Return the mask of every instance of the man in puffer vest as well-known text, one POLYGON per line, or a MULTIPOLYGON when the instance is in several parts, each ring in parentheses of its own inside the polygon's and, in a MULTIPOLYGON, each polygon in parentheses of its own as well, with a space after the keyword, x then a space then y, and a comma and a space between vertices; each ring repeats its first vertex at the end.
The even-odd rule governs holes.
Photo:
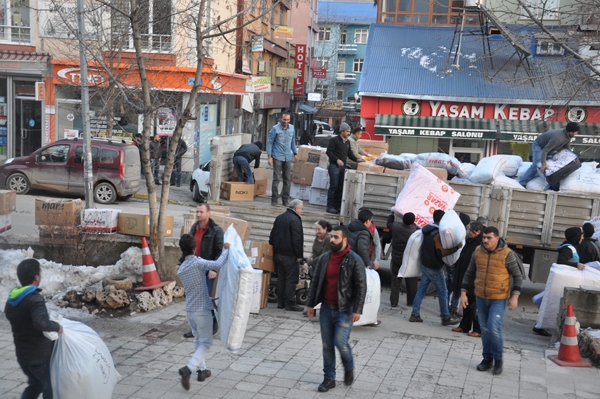
POLYGON ((464 309, 468 306, 467 294, 469 285, 474 282, 478 315, 481 328, 483 351, 483 360, 477 367, 477 371, 486 371, 493 367, 493 375, 502 374, 503 337, 502 332, 502 325, 505 309, 508 302, 508 309, 513 310, 517 307, 524 274, 520 260, 514 252, 509 249, 505 241, 499 235, 497 227, 489 226, 483 232, 483 241, 481 246, 476 249, 463 279, 461 291, 461 299, 464 309), (511 276, 513 280, 511 288, 511 276))

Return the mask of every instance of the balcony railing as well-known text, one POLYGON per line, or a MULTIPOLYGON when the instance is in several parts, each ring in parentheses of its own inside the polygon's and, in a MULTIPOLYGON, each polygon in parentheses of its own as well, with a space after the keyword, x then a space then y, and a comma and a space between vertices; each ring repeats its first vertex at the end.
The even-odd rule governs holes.
POLYGON ((18 43, 27 44, 31 43, 31 28, 27 26, 18 26, 4 25, 0 25, 0 41, 8 41, 12 43, 18 43))
POLYGON ((356 54, 357 52, 357 45, 355 44, 340 44, 338 48, 338 55, 352 54, 356 54))
POLYGON ((354 73, 336 73, 336 82, 341 84, 348 83, 346 84, 351 84, 356 82, 356 74, 354 73))

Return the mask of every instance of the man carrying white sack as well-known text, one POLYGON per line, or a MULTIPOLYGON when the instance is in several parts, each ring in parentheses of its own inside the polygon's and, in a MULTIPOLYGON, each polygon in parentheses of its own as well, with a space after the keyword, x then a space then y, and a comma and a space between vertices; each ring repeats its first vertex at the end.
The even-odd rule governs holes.
POLYGON ((563 149, 567 149, 570 150, 570 141, 579 132, 579 124, 574 122, 569 122, 565 128, 552 130, 546 132, 539 135, 535 140, 532 145, 533 154, 532 163, 530 167, 521 178, 519 182, 523 187, 536 176, 537 172, 537 166, 538 162, 541 162, 540 172, 544 173, 546 169, 546 161, 548 154, 553 151, 559 151, 563 149))

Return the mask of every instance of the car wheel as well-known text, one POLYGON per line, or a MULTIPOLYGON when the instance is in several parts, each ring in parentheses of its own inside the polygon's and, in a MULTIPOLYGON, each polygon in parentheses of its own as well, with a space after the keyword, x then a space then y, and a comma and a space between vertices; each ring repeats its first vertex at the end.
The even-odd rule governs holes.
POLYGON ((114 202, 117 198, 117 194, 115 188, 111 184, 106 182, 102 182, 97 185, 94 189, 94 199, 97 203, 106 204, 110 204, 114 202))
POLYGON ((197 182, 194 182, 193 189, 193 201, 198 202, 205 202, 205 199, 201 192, 200 191, 197 182))
POLYGON ((19 194, 26 194, 30 189, 30 184, 27 177, 21 173, 14 173, 7 179, 6 183, 6 187, 10 190, 16 191, 18 195, 19 194))
POLYGON ((133 194, 129 194, 131 195, 122 196, 118 196, 117 199, 120 201, 127 201, 133 197, 133 194))

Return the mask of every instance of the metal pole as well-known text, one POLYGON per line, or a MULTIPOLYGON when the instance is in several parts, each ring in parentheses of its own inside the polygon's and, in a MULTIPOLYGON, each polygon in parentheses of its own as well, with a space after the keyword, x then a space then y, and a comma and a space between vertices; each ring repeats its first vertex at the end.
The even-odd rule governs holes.
POLYGON ((81 97, 82 105, 83 139, 83 150, 85 155, 84 166, 85 205, 86 209, 92 208, 94 203, 93 198, 93 180, 92 157, 90 126, 89 97, 88 84, 88 78, 86 54, 86 38, 84 16, 84 9, 83 0, 77 0, 77 8, 79 36, 80 70, 81 97))

